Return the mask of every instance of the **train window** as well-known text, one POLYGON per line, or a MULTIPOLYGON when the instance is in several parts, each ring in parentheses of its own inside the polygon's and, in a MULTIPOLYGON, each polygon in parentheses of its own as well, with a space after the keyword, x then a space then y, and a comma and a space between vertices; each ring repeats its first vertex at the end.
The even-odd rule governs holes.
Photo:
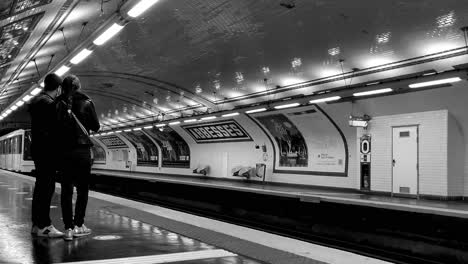
POLYGON ((4 140, 0 141, 0 154, 4 154, 3 141, 4 140))
POLYGON ((22 144, 23 146, 22 141, 22 135, 18 135, 17 138, 17 152, 15 153, 20 154, 22 153, 22 144))
POLYGON ((9 138, 8 140, 7 138, 7 147, 8 151, 7 154, 12 154, 13 152, 12 153, 13 138, 9 138))
POLYGON ((23 159, 26 160, 32 160, 31 145, 31 132, 30 130, 26 130, 24 136, 24 146, 23 159))

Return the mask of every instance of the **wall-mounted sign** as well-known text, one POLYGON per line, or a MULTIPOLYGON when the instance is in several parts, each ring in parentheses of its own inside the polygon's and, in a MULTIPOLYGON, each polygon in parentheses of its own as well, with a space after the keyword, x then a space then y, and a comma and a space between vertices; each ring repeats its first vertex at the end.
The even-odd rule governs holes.
POLYGON ((192 125, 182 126, 193 138, 197 143, 208 143, 229 142, 248 141, 252 141, 251 137, 247 133, 238 123, 233 120, 225 120, 227 121, 222 121, 192 125))
POLYGON ((102 136, 97 138, 106 146, 106 147, 110 149, 123 148, 128 148, 124 141, 123 141, 118 137, 114 135, 109 135, 111 136, 102 136))

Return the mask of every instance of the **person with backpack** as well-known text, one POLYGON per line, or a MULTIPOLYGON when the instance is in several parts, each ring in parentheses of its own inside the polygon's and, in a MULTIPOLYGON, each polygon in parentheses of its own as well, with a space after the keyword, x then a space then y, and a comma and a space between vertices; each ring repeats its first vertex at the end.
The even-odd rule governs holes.
POLYGON ((52 73, 47 75, 44 80, 44 90, 29 103, 29 111, 31 119, 31 132, 32 144, 31 149, 35 167, 35 176, 36 180, 33 194, 32 207, 32 225, 31 234, 43 237, 56 238, 65 235, 54 227, 50 218, 50 210, 51 202, 55 189, 55 181, 57 161, 56 129, 57 123, 56 116, 55 101, 56 97, 60 94, 60 86, 63 80, 57 75, 52 73))
POLYGON ((63 94, 59 96, 57 102, 58 128, 61 158, 61 166, 59 169, 61 176, 61 198, 62 216, 65 227, 65 230, 63 238, 68 241, 73 240, 74 237, 79 237, 91 234, 91 229, 87 228, 84 224, 85 213, 87 205, 92 163, 91 156, 91 147, 93 144, 89 136, 90 131, 98 132, 100 128, 100 125, 95 110, 94 104, 90 97, 83 93, 81 89, 81 84, 77 76, 72 75, 65 77, 62 83, 63 94), (77 190, 77 198, 73 216, 73 208, 72 199, 74 185, 77 190))

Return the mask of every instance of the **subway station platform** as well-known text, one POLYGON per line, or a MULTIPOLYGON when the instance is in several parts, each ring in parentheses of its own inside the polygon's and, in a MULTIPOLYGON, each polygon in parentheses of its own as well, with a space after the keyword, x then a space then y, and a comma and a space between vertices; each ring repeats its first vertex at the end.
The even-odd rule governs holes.
MULTIPOLYGON (((6 171, 0 171, 0 232, 3 236, 0 240, 0 263, 160 263, 258 264, 265 263, 389 263, 383 261, 339 250, 316 245, 264 232, 217 221, 147 204, 95 192, 90 192, 90 198, 87 210, 86 225, 94 230, 90 236, 79 238, 69 242, 59 238, 54 239, 35 237, 30 234, 31 203, 34 184, 34 178, 6 171)), ((51 216, 54 226, 63 230, 59 197, 60 189, 57 185, 51 208, 51 216)))
POLYGON ((276 185, 255 181, 242 180, 238 181, 208 178, 183 176, 178 176, 132 172, 100 170, 94 170, 93 173, 97 175, 102 175, 122 177, 145 180, 152 182, 159 182, 186 185, 216 189, 220 189, 269 195, 292 198, 296 198, 303 202, 310 202, 315 203, 326 202, 364 206, 386 209, 410 212, 421 213, 462 218, 468 218, 468 201, 451 201, 405 198, 387 196, 370 193, 366 193, 350 190, 311 186, 276 185))

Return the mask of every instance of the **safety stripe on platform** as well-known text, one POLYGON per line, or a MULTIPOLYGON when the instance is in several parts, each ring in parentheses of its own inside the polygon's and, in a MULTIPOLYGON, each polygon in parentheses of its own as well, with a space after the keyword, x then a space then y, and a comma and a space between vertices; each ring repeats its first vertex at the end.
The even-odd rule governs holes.
POLYGON ((150 264, 167 263, 185 261, 197 260, 228 257, 234 257, 238 255, 221 249, 216 250, 206 250, 177 253, 158 255, 135 257, 108 259, 87 261, 71 262, 65 262, 68 264, 119 264, 150 264))

